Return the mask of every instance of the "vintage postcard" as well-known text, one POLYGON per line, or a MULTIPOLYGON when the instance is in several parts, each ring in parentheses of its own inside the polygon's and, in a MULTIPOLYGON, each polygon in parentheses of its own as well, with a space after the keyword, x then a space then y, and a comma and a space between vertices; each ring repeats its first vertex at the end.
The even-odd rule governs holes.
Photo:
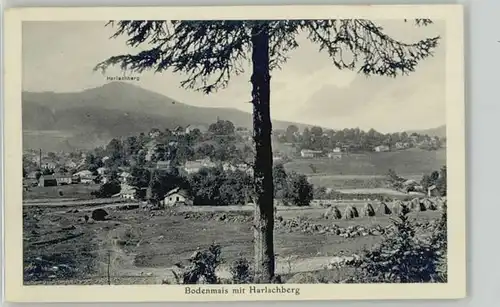
POLYGON ((13 302, 103 302, 400 299, 458 299, 466 296, 465 225, 465 131, 463 12, 459 5, 365 6, 50 8, 11 9, 6 12, 5 95, 5 224, 6 298, 13 302))

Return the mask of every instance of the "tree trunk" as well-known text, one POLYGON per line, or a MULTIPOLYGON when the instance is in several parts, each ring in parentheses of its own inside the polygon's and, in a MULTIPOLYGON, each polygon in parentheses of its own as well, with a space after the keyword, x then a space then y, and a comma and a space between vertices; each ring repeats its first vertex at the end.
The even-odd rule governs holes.
POLYGON ((252 51, 253 73, 251 79, 252 87, 253 119, 254 133, 253 138, 255 143, 254 186, 256 199, 255 204, 254 228, 255 278, 255 283, 270 283, 274 276, 275 270, 275 261, 273 240, 274 222, 273 186, 272 169, 273 165, 272 156, 271 139, 270 94, 269 53, 269 39, 268 26, 266 21, 255 25, 252 29, 252 51))

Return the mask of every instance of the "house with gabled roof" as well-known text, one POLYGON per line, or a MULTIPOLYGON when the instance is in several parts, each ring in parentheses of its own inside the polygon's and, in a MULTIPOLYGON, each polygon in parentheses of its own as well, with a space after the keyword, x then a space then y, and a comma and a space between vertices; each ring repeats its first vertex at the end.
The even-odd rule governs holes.
POLYGON ((188 191, 178 187, 174 189, 173 189, 167 193, 164 197, 163 204, 165 206, 188 205, 193 205, 193 200, 188 191))

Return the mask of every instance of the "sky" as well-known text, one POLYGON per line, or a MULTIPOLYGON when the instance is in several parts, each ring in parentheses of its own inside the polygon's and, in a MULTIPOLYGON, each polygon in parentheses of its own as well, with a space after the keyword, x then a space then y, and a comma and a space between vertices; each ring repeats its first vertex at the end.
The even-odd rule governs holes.
MULTIPOLYGON (((368 129, 373 128, 381 132, 391 132, 432 128, 445 124, 445 23, 439 20, 427 27, 417 27, 411 22, 406 23, 401 20, 385 20, 377 23, 393 38, 406 42, 412 42, 428 37, 441 36, 442 40, 432 57, 421 62, 412 74, 395 78, 383 77, 367 77, 354 71, 340 70, 334 67, 327 54, 318 50, 318 46, 308 41, 305 35, 299 35, 298 40, 300 46, 289 54, 290 58, 282 69, 271 72, 271 115, 275 119, 318 125, 335 129, 354 128, 368 129)), ((75 92, 104 85, 108 76, 114 77, 125 75, 117 68, 110 69, 104 74, 92 71, 95 65, 111 56, 138 51, 125 46, 125 38, 110 39, 114 28, 105 27, 106 21, 45 21, 41 22, 23 22, 23 90, 35 92, 51 91, 56 92, 75 92)), ((184 76, 170 71, 159 74, 148 72, 138 75, 127 75, 140 77, 139 81, 128 81, 134 84, 187 104, 209 107, 229 107, 251 112, 251 104, 247 103, 251 98, 250 65, 245 73, 232 79, 228 87, 210 95, 181 88, 180 83, 184 76)))

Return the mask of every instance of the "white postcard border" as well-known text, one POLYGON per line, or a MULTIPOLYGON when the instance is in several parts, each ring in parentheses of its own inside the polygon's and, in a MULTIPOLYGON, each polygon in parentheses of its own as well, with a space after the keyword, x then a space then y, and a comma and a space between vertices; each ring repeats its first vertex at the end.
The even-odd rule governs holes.
POLYGON ((5 13, 5 33, 4 140, 5 192, 5 229, 5 295, 8 302, 128 302, 205 301, 261 301, 276 300, 283 301, 310 300, 423 299, 444 299, 463 298, 466 294, 466 243, 465 125, 463 11, 462 5, 354 5, 350 6, 278 6, 168 7, 39 8, 8 9, 5 13), (446 20, 446 77, 447 143, 448 195, 448 245, 449 258, 448 269, 449 282, 445 284, 331 284, 297 285, 286 284, 282 286, 300 288, 300 295, 260 294, 233 295, 231 291, 243 285, 224 285, 202 286, 206 288, 223 287, 228 289, 229 295, 185 295, 185 286, 160 285, 108 286, 23 286, 22 203, 22 178, 21 174, 22 133, 21 112, 22 34, 21 27, 22 21, 46 20, 55 21, 141 19, 318 19, 349 18, 393 19, 395 15, 399 19, 424 18, 446 20))

